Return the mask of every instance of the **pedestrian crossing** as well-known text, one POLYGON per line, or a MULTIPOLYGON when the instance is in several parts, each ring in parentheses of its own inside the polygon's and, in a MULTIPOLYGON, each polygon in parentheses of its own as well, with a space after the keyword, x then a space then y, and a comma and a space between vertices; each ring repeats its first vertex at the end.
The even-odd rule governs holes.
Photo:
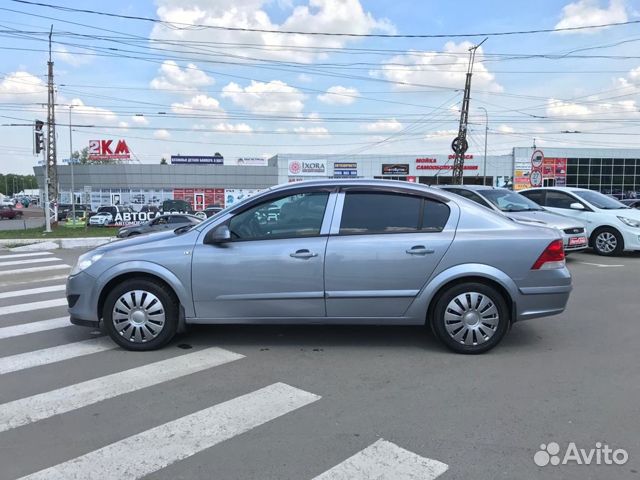
MULTIPOLYGON (((6 385, 18 385, 15 380, 20 378, 26 384, 45 367, 57 367, 57 370, 48 369, 46 374, 55 376, 55 381, 40 389, 35 385, 22 397, 8 396, 0 406, 0 465, 11 460, 1 444, 3 435, 34 434, 44 423, 50 428, 61 425, 87 407, 99 412, 106 411, 114 404, 122 406, 133 396, 138 402, 152 394, 152 410, 163 404, 164 397, 156 395, 199 375, 201 381, 218 372, 223 379, 225 370, 256 361, 244 355, 218 346, 197 346, 193 350, 162 352, 124 352, 106 336, 92 337, 92 330, 71 325, 65 311, 64 287, 59 276, 30 275, 38 263, 30 260, 46 259, 49 265, 59 261, 46 252, 18 254, 30 261, 20 270, 13 269, 14 255, 0 255, 0 302, 0 393, 6 385), (65 365, 88 365, 113 361, 118 356, 115 369, 85 369, 81 379, 66 375, 65 365), (3 347, 15 345, 11 355, 3 353, 3 347), (31 339, 37 346, 28 348, 31 339), (74 336, 86 332, 86 338, 74 336)), ((250 439, 254 432, 275 421, 293 427, 292 415, 314 415, 314 405, 326 402, 321 392, 311 391, 276 379, 253 387, 236 386, 233 394, 182 413, 165 418, 154 417, 151 424, 125 433, 102 443, 100 431, 95 432, 96 443, 71 455, 54 459, 34 468, 30 463, 21 467, 16 475, 4 477, 0 466, 0 478, 19 478, 32 480, 81 479, 137 479, 160 473, 166 468, 232 439, 250 439)), ((345 451, 344 461, 323 466, 324 473, 312 472, 306 477, 310 480, 433 480, 449 469, 444 463, 421 456, 386 440, 379 439, 372 444, 365 443, 360 451, 345 451)), ((217 385, 212 383, 207 388, 216 389, 217 385)), ((175 406, 168 403, 168 413, 175 406)), ((206 478, 217 478, 214 472, 206 478)), ((282 451, 283 459, 289 452, 282 451)))

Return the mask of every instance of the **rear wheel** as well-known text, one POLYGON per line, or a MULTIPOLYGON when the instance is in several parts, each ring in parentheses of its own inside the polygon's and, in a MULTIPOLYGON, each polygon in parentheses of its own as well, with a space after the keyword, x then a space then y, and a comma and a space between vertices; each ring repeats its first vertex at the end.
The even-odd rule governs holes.
POLYGON ((496 346, 501 340, 509 329, 510 319, 509 309, 501 293, 491 286, 475 282, 454 285, 442 292, 436 302, 431 320, 432 329, 439 339, 450 349, 458 353, 471 354, 477 354, 485 352, 496 346))
POLYGON ((118 344, 126 349, 139 351, 159 349, 171 340, 177 331, 179 310, 178 302, 173 293, 165 286, 152 280, 142 279, 132 279, 117 285, 108 295, 104 304, 103 315, 105 328, 110 337, 118 344))
POLYGON ((594 250, 598 255, 607 256, 612 256, 621 254, 624 248, 624 240, 619 232, 613 228, 607 227, 597 230, 593 233, 591 242, 594 250))

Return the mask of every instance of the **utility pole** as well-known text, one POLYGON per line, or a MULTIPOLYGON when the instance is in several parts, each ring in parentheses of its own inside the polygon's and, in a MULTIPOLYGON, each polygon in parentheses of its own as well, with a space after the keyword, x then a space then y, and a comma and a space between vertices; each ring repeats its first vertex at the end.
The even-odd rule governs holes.
POLYGON ((73 227, 76 223, 75 196, 74 167, 74 163, 72 141, 72 109, 73 105, 71 103, 69 106, 69 133, 70 151, 70 155, 69 159, 71 172, 71 192, 73 227))
MULTIPOLYGON (((48 110, 47 123, 46 154, 46 173, 45 188, 47 188, 49 200, 57 204, 58 194, 58 184, 56 146, 55 123, 55 97, 53 77, 53 65, 51 49, 53 24, 51 27, 49 37, 49 49, 48 74, 48 110)), ((54 214, 57 220, 57 208, 54 208, 54 214)), ((49 205, 47 205, 48 211, 50 210, 49 205)))
POLYGON ((458 136, 452 141, 452 146, 455 156, 452 174, 453 178, 453 184, 463 185, 464 163, 465 154, 468 148, 468 142, 466 138, 467 132, 469 108, 471 84, 472 74, 476 51, 487 39, 486 37, 483 41, 469 49, 470 55, 465 84, 459 127, 458 136))
POLYGON ((487 149, 488 127, 488 113, 485 107, 479 107, 479 109, 483 110, 485 114, 485 137, 484 148, 483 171, 483 185, 486 185, 487 173, 487 149))

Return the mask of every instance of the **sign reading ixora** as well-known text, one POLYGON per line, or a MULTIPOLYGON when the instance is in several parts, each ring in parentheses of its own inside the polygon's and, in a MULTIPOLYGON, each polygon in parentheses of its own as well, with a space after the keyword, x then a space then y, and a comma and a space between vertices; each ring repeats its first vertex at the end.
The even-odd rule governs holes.
POLYGON ((327 170, 326 160, 288 160, 288 174, 291 176, 326 176, 327 170))

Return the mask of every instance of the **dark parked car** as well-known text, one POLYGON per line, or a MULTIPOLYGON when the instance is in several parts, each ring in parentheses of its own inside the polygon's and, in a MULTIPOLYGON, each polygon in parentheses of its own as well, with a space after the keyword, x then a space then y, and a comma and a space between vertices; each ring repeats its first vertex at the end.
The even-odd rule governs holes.
POLYGON ((11 219, 20 218, 23 216, 23 212, 19 210, 18 210, 11 206, 6 205, 1 207, 0 208, 0 219, 11 219))
POLYGON ((223 207, 219 206, 220 205, 210 204, 212 205, 207 205, 205 209, 204 210, 205 215, 206 214, 207 218, 212 216, 218 213, 223 210, 223 207))
MULTIPOLYGON (((58 213, 57 215, 58 221, 63 221, 67 219, 71 215, 73 207, 71 204, 58 204, 58 213)), ((76 217, 84 216, 79 214, 83 214, 89 210, 90 210, 90 207, 80 204, 75 205, 76 217)))
POLYGON ((150 221, 137 225, 133 225, 122 227, 118 232, 117 236, 120 238, 124 238, 142 234, 175 229, 187 225, 191 226, 198 224, 202 221, 200 218, 190 215, 182 214, 174 214, 170 215, 164 215, 157 217, 150 221))
POLYGON ((622 199, 624 200, 620 200, 620 202, 626 205, 631 208, 640 209, 640 199, 622 199))

